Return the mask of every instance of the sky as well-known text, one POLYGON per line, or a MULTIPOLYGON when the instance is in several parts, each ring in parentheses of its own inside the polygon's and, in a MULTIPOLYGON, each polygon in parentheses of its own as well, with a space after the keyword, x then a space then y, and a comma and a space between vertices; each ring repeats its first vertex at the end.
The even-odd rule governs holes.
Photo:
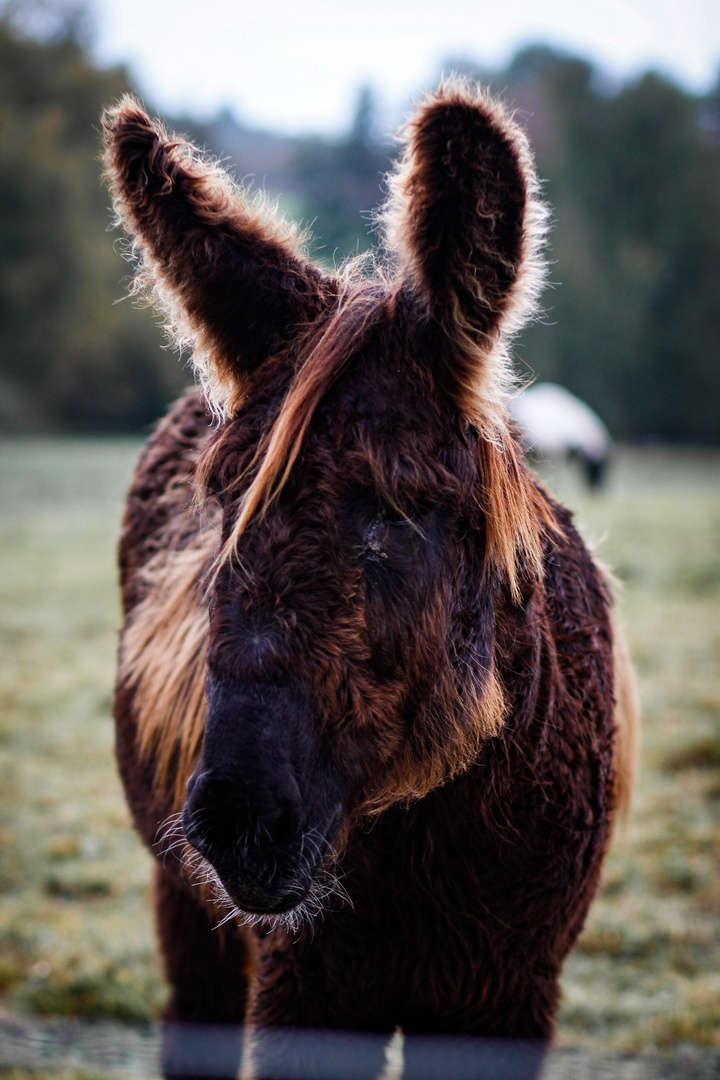
POLYGON ((340 134, 348 129, 362 84, 370 84, 376 90, 381 119, 391 131, 420 90, 435 84, 447 58, 468 58, 487 68, 502 67, 523 44, 543 42, 592 60, 612 78, 624 82, 652 66, 692 91, 703 92, 716 82, 720 68, 720 0, 494 0, 285 0, 89 0, 96 22, 95 55, 104 63, 127 62, 141 91, 159 111, 208 117, 227 107, 245 124, 291 133, 340 134))

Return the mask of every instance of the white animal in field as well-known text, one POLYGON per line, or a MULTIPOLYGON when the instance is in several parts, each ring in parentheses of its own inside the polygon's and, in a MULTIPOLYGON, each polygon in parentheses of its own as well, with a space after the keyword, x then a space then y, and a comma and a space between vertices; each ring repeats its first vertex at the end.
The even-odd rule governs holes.
POLYGON ((581 462, 588 484, 593 488, 603 483, 613 442, 604 423, 589 406, 560 385, 551 383, 538 383, 530 386, 511 400, 510 409, 520 428, 526 450, 536 457, 551 459, 574 458, 581 462))

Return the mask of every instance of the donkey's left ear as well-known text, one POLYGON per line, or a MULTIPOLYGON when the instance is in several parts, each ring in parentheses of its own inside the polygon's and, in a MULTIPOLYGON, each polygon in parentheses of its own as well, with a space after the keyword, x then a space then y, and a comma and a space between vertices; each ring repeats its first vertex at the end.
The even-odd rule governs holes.
POLYGON ((441 332, 442 377, 449 381, 462 410, 476 423, 493 422, 510 377, 504 342, 532 313, 543 278, 543 265, 539 254, 544 237, 546 212, 538 196, 538 185, 526 136, 504 109, 479 90, 459 81, 448 81, 425 100, 404 129, 404 155, 389 181, 390 197, 381 217, 386 243, 398 258, 400 278, 441 332))
POLYGON ((290 227, 269 220, 220 168, 204 158, 191 144, 166 132, 133 98, 127 97, 103 115, 105 147, 104 166, 118 216, 141 255, 140 283, 156 296, 168 317, 168 326, 180 340, 188 339, 195 348, 195 360, 213 405, 220 411, 232 407, 233 390, 243 377, 288 342, 331 301, 335 283, 306 261, 290 227))

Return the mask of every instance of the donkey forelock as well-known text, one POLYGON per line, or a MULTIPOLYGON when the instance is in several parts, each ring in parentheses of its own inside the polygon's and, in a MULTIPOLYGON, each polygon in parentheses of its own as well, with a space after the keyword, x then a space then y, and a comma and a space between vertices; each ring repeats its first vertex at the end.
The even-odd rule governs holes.
MULTIPOLYGON (((395 311, 404 298, 401 288, 376 281, 358 281, 341 292, 336 305, 300 344, 295 374, 281 402, 273 423, 261 434, 251 456, 241 471, 228 479, 224 494, 231 497, 237 489, 243 492, 238 504, 235 521, 221 548, 215 564, 215 572, 236 554, 238 542, 254 515, 263 515, 285 485, 301 450, 303 439, 320 402, 353 356, 360 352, 374 333, 394 318, 395 311)), ((519 452, 507 424, 496 418, 492 440, 477 440, 479 482, 476 496, 483 509, 488 561, 509 584, 513 595, 517 596, 520 563, 536 575, 542 575, 542 533, 556 528, 553 514, 539 489, 530 481, 520 463, 519 452)), ((220 470, 233 434, 229 427, 224 438, 222 431, 208 446, 198 472, 200 489, 216 488, 211 479, 220 470)), ((392 492, 385 490, 385 498, 392 502, 392 492)), ((382 485, 382 474, 376 473, 375 480, 382 485)))
MULTIPOLYGON (((294 350, 297 354, 297 369, 274 422, 260 437, 257 448, 244 472, 232 478, 224 493, 231 496, 234 488, 249 484, 240 502, 235 523, 218 556, 216 569, 234 555, 238 541, 250 520, 258 512, 262 515, 282 489, 299 454, 304 436, 320 402, 350 357, 360 350, 382 317, 388 303, 379 281, 361 281, 346 284, 336 302, 317 327, 306 333, 294 350)), ((221 434, 208 448, 199 470, 199 484, 207 488, 210 477, 218 470, 227 451, 221 434)))

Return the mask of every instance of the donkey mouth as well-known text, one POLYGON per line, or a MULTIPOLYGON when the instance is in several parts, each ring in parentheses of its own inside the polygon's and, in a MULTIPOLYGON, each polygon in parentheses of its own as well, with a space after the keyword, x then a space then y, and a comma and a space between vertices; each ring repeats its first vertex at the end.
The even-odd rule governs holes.
POLYGON ((265 917, 281 916, 298 908, 304 901, 310 890, 310 885, 302 892, 294 891, 274 900, 267 898, 257 899, 253 893, 251 900, 244 891, 232 890, 224 884, 230 900, 240 913, 252 916, 265 917))
POLYGON ((331 841, 337 834, 343 810, 338 804, 323 827, 311 829, 299 836, 290 847, 282 851, 272 846, 268 849, 242 850, 219 852, 195 838, 188 838, 209 869, 220 899, 226 899, 240 917, 247 915, 250 919, 279 918, 293 912, 301 912, 302 917, 318 914, 331 894, 345 895, 339 881, 337 857, 331 841))

